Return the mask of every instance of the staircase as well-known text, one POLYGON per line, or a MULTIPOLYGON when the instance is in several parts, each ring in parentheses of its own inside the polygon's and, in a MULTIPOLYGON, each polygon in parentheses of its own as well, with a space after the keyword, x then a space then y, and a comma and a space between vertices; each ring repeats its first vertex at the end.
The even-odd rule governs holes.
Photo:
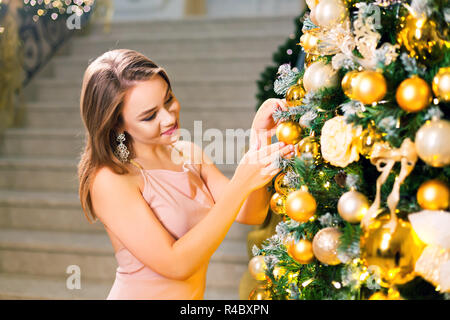
MULTIPOLYGON (((117 265, 112 247, 101 223, 89 224, 85 218, 78 201, 76 168, 82 148, 84 134, 79 113, 79 98, 83 73, 89 61, 109 49, 126 48, 138 50, 166 69, 173 84, 174 92, 181 104, 180 125, 194 133, 194 120, 203 120, 202 129, 217 128, 224 132, 228 128, 249 129, 254 115, 256 83, 260 73, 272 60, 272 54, 294 29, 293 17, 197 19, 170 21, 127 23, 113 23, 110 34, 103 34, 101 26, 93 25, 90 34, 72 38, 27 87, 27 100, 25 120, 21 127, 11 128, 6 131, 0 144, 0 299, 105 299, 113 283, 117 265), (68 289, 65 282, 70 275, 66 271, 69 265, 78 265, 81 271, 81 289, 68 289)), ((226 238, 212 258, 208 269, 205 299, 239 299, 238 290, 240 279, 247 267, 246 234, 253 227, 234 223, 226 238)), ((235 165, 217 165, 229 177, 233 176, 235 165)), ((203 142, 203 148, 211 142, 203 142)))

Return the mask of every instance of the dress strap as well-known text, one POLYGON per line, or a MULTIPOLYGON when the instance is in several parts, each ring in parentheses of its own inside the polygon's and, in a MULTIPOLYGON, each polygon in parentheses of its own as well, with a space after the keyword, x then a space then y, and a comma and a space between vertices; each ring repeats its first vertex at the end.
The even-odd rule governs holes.
POLYGON ((142 166, 138 163, 132 159, 129 160, 131 164, 135 165, 137 167, 141 170, 144 170, 142 166))

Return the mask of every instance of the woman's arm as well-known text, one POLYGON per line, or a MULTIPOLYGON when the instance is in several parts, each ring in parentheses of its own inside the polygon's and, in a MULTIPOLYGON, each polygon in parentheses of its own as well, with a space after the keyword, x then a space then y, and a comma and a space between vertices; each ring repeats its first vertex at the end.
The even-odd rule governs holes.
POLYGON ((165 229, 142 196, 138 187, 126 177, 115 174, 111 169, 104 167, 98 171, 91 188, 91 194, 94 210, 101 222, 113 232, 134 256, 140 261, 162 275, 172 279, 183 280, 187 279, 194 274, 197 269, 211 257, 224 239, 243 203, 249 194, 248 189, 240 182, 233 179, 226 185, 221 196, 205 217, 185 234, 177 240, 165 229))
POLYGON ((253 190, 268 182, 280 169, 270 168, 270 162, 276 156, 287 153, 289 149, 280 143, 271 145, 260 152, 247 153, 248 157, 238 167, 235 174, 228 184, 223 188, 221 195, 205 217, 181 237, 177 240, 166 230, 142 196, 139 188, 136 183, 126 176, 116 174, 109 167, 104 167, 98 170, 90 189, 94 212, 102 223, 117 236, 120 240, 137 259, 157 272, 169 278, 184 280, 192 276, 200 266, 208 261, 224 239, 241 208, 245 200, 253 190))

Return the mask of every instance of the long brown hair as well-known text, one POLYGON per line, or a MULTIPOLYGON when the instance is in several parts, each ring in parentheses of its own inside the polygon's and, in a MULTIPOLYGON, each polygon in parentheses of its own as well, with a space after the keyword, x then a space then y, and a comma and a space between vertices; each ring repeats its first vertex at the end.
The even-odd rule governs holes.
MULTIPOLYGON (((145 81, 158 74, 171 86, 169 79, 163 68, 159 67, 152 61, 137 51, 125 49, 117 49, 106 52, 91 62, 84 73, 80 101, 81 116, 86 130, 85 145, 78 167, 79 189, 79 194, 81 205, 86 217, 90 223, 96 222, 97 218, 93 210, 90 194, 90 188, 93 177, 98 169, 106 165, 118 174, 125 174, 129 172, 128 168, 114 155, 118 143, 116 139, 118 134, 117 129, 124 123, 121 114, 123 107, 123 101, 127 90, 135 85, 137 81, 145 81), (89 219, 89 214, 94 220, 89 219)), ((130 153, 129 157, 133 158, 135 153, 132 144, 132 137, 125 132, 126 138, 125 143, 130 153)))

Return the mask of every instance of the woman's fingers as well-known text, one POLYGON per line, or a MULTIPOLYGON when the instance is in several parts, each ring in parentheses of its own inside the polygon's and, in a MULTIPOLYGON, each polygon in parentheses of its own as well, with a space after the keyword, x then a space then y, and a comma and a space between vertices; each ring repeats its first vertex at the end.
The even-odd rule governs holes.
POLYGON ((264 158, 278 150, 279 150, 286 146, 287 145, 283 142, 277 142, 275 143, 263 146, 257 151, 257 155, 258 159, 260 159, 264 158))
POLYGON ((262 168, 261 170, 261 174, 267 176, 273 176, 278 173, 281 169, 281 168, 275 166, 274 162, 272 162, 267 166, 262 168))
POLYGON ((265 158, 261 161, 267 165, 274 162, 278 156, 286 157, 295 152, 294 149, 295 148, 294 145, 287 145, 282 148, 278 150, 277 150, 265 157, 265 158))

